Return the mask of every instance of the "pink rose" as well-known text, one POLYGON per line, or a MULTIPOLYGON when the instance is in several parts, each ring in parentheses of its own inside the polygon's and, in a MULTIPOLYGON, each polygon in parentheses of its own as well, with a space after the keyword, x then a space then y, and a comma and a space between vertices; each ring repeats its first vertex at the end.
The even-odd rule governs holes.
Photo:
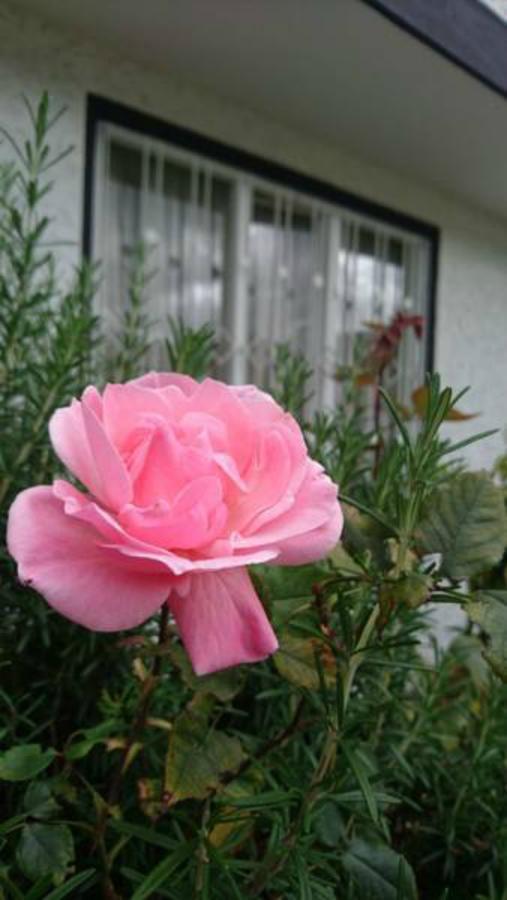
POLYGON ((125 384, 108 384, 101 396, 93 386, 86 389, 81 400, 56 411, 49 424, 51 441, 61 460, 88 491, 84 494, 64 479, 22 491, 11 507, 8 524, 8 549, 17 561, 20 580, 35 587, 64 616, 92 630, 111 631, 137 627, 167 600, 197 674, 203 674, 233 665, 261 660, 278 649, 276 638, 245 568, 253 563, 302 564, 323 557, 337 543, 343 526, 336 488, 320 466, 309 458, 298 424, 266 394, 251 386, 232 387, 207 378, 201 385, 187 376, 153 373, 125 384))

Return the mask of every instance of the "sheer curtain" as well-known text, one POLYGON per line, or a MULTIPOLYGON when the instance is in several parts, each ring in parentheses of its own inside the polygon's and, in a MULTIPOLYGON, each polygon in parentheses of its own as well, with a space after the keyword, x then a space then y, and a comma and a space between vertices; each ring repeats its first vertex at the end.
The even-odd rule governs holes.
MULTIPOLYGON (((429 244, 424 238, 410 234, 235 170, 115 126, 103 125, 96 191, 97 246, 104 273, 100 302, 106 334, 114 334, 126 305, 132 256, 140 241, 147 247, 150 278, 146 288, 146 311, 151 322, 154 351, 150 364, 163 365, 162 338, 166 333, 167 316, 178 316, 194 328, 210 321, 221 345, 220 375, 269 386, 272 376, 274 344, 282 341, 305 355, 314 370, 314 405, 332 405, 338 397, 337 367, 357 364, 370 333, 368 322, 389 322, 398 310, 427 315, 428 299, 429 244)), ((397 394, 403 401, 424 377, 425 345, 408 333, 403 340, 399 365, 395 373, 397 394)))
POLYGON ((107 330, 114 333, 127 303, 129 282, 135 248, 141 243, 146 247, 148 280, 146 286, 147 314, 152 324, 152 337, 155 349, 153 362, 157 362, 157 344, 166 333, 167 316, 180 317, 195 328, 209 321, 220 332, 222 320, 231 186, 226 180, 213 174, 209 168, 192 159, 181 163, 152 141, 140 139, 135 143, 114 135, 107 136, 104 158, 105 171, 100 229, 104 271, 101 307, 107 330))

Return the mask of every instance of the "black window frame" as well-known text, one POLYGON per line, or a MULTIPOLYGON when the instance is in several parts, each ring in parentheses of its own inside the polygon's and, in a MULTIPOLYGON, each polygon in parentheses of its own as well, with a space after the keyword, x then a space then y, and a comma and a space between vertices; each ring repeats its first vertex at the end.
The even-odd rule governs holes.
POLYGON ((96 169, 96 156, 98 129, 101 123, 113 124, 198 154, 245 172, 357 213, 375 222, 393 226, 426 239, 429 245, 428 310, 426 320, 426 370, 432 373, 434 366, 437 282, 440 244, 440 229, 435 225, 391 207, 367 199, 360 195, 340 188, 328 182, 303 173, 268 159, 214 139, 99 95, 89 93, 86 102, 85 160, 82 247, 85 258, 91 259, 94 224, 93 198, 96 169))

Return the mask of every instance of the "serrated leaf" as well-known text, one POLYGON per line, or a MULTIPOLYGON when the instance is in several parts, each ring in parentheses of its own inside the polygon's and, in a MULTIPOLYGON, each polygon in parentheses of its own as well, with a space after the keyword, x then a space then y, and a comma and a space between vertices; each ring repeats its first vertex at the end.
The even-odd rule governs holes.
POLYGON ((211 694, 221 701, 226 702, 232 699, 242 688, 244 681, 244 671, 239 667, 233 667, 210 675, 198 676, 194 673, 189 657, 182 646, 174 643, 169 650, 169 655, 172 661, 178 668, 185 683, 192 691, 211 694))
POLYGON ((44 782, 32 782, 27 788, 23 800, 23 808, 29 813, 31 817, 38 819, 49 819, 58 811, 59 806, 52 794, 50 786, 44 782))
POLYGON ((292 684, 312 690, 317 690, 320 686, 320 680, 316 662, 316 655, 318 653, 325 679, 331 684, 335 684, 335 676, 336 670, 335 661, 332 653, 324 643, 312 638, 298 638, 287 634, 280 637, 280 647, 273 657, 274 663, 280 675, 292 684))
POLYGON ((43 751, 39 744, 29 744, 13 747, 0 755, 0 779, 8 781, 21 781, 31 779, 48 767, 56 755, 56 751, 51 748, 43 751))
POLYGON ((420 527, 420 542, 427 553, 442 553, 441 573, 452 578, 463 578, 483 571, 496 563, 503 554, 507 531, 507 522, 502 492, 485 473, 465 473, 456 477, 449 486, 433 495, 427 515, 420 527))
POLYGON ((364 575, 364 571, 354 560, 345 549, 342 543, 338 543, 334 549, 330 552, 330 559, 334 567, 348 575, 364 575))
POLYGON ((393 583, 386 582, 381 588, 380 592, 381 596, 380 601, 382 606, 397 606, 399 603, 405 605, 412 609, 418 608, 421 605, 429 598, 433 582, 432 577, 419 573, 411 573, 402 577, 393 583))
POLYGON ((386 845, 370 843, 358 838, 351 842, 347 851, 342 858, 342 864, 352 877, 358 886, 360 893, 361 900, 398 900, 399 894, 398 890, 401 882, 404 890, 403 896, 405 900, 417 900, 417 892, 414 875, 406 860, 386 845))
POLYGON ((471 620, 480 625, 488 637, 488 645, 483 651, 483 655, 497 676, 507 682, 507 591, 491 590, 477 592, 473 595, 475 599, 466 604, 466 610, 471 620))
POLYGON ((221 774, 227 772, 236 772, 245 756, 238 740, 209 727, 207 716, 197 711, 187 709, 176 719, 169 743, 169 749, 166 761, 165 790, 171 794, 171 804, 187 798, 201 799, 207 796, 211 790, 218 787, 221 774))
POLYGON ((452 643, 447 652, 462 666, 467 670, 467 677, 471 677, 472 680, 477 689, 481 690, 488 686, 489 678, 489 670, 483 654, 483 644, 477 636, 473 635, 460 634, 452 643))
POLYGON ((71 830, 65 825, 34 822, 24 825, 16 853, 16 860, 22 872, 29 880, 34 881, 47 875, 51 875, 55 882, 63 881, 74 858, 74 846, 71 830))
POLYGON ((315 816, 313 827, 319 841, 327 847, 336 847, 344 838, 346 834, 346 829, 344 821, 337 804, 330 800, 324 803, 315 816))

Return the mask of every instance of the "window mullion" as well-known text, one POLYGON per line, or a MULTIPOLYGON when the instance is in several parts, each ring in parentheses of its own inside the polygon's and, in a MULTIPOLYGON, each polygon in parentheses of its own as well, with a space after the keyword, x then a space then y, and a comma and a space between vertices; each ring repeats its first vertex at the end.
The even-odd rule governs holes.
POLYGON ((324 374, 322 380, 322 393, 321 402, 324 407, 334 407, 336 400, 336 387, 335 372, 337 364, 337 339, 339 331, 339 301, 337 289, 338 277, 338 264, 341 228, 340 218, 336 215, 328 215, 324 230, 325 252, 324 305, 322 347, 324 362, 324 374))
POLYGON ((226 285, 228 314, 226 324, 228 330, 232 352, 230 371, 233 383, 243 383, 246 379, 246 352, 248 341, 248 241, 252 202, 252 190, 249 183, 238 179, 234 185, 231 203, 231 223, 226 285))

